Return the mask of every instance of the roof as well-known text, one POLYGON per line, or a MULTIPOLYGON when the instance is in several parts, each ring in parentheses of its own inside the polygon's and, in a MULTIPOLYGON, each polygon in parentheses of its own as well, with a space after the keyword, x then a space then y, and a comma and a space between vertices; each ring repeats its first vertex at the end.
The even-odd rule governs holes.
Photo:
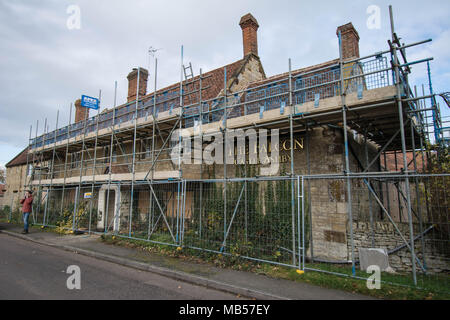
MULTIPOLYGON (((245 65, 251 57, 255 57, 259 59, 256 55, 247 55, 242 59, 208 72, 202 74, 202 100, 206 100, 213 99, 219 96, 224 87, 224 74, 225 68, 227 75, 227 90, 231 86, 245 65)), ((191 95, 186 95, 184 99, 188 101, 198 99, 198 92, 195 91, 199 89, 199 82, 200 74, 190 79, 183 81, 183 87, 186 92, 190 92, 194 91, 191 95)), ((157 96, 163 95, 164 93, 179 90, 180 83, 178 82, 163 88, 156 91, 157 96)), ((140 100, 146 101, 152 98, 155 94, 153 91, 140 98, 140 100)), ((117 107, 121 108, 131 104, 127 103, 117 107)))
MULTIPOLYGON (((257 55, 250 53, 241 59, 216 69, 202 74, 202 97, 202 101, 213 100, 223 94, 223 90, 225 86, 224 79, 224 74, 226 69, 226 87, 228 91, 234 84, 239 82, 239 76, 251 59, 256 59, 259 63, 261 73, 265 79, 265 73, 261 63, 260 59, 257 55)), ((200 75, 182 81, 183 87, 183 101, 184 105, 192 105, 199 102, 199 98, 200 75)), ((166 102, 170 100, 176 105, 179 95, 180 81, 169 86, 156 90, 157 102, 162 97, 166 108, 166 102)), ((7 164, 13 166, 26 163, 26 153, 17 156, 7 164)), ((140 103, 147 104, 155 97, 155 91, 139 97, 140 103)), ((136 103, 136 100, 119 105, 116 108, 117 111, 128 107, 136 103)), ((113 112, 114 108, 106 108, 100 113, 103 114, 113 112)))
POLYGON ((29 148, 27 147, 17 155, 4 166, 7 168, 17 166, 19 166, 27 164, 27 155, 29 148))
MULTIPOLYGON (((339 59, 336 59, 318 64, 311 66, 306 67, 291 71, 292 78, 293 77, 295 77, 299 75, 307 73, 312 72, 319 69, 324 68, 338 64, 339 64, 339 59)), ((278 74, 257 82, 255 82, 248 86, 248 88, 251 88, 259 86, 284 79, 288 77, 289 76, 289 72, 285 72, 285 73, 278 74)))

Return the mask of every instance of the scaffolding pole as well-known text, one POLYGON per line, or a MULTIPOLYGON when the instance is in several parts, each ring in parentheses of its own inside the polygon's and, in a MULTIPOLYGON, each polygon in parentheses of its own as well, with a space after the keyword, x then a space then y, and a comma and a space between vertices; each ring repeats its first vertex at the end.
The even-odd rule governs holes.
MULTIPOLYGON (((417 208, 417 212, 419 223, 419 230, 421 242, 422 250, 422 263, 425 269, 428 267, 426 267, 425 248, 425 244, 423 230, 423 226, 422 211, 420 199, 421 199, 419 189, 419 181, 417 177, 415 177, 414 180, 416 196, 417 208)), ((411 121, 410 125, 411 131, 412 149, 414 170, 416 174, 417 172, 417 165, 415 148, 414 127, 413 123, 411 121)))
POLYGON ((99 125, 100 112, 101 98, 101 89, 99 92, 99 102, 96 120, 96 134, 94 146, 94 156, 92 174, 91 195, 90 201, 89 216, 89 220, 88 233, 91 234, 91 230, 92 212, 93 208, 94 190, 95 181, 96 173, 97 150, 98 139, 99 125))
MULTIPOLYGON (((374 234, 375 232, 373 215, 372 202, 372 198, 370 192, 371 191, 368 191, 369 203, 369 215, 371 234, 371 244, 373 249, 375 246, 375 238, 374 234)), ((369 128, 370 127, 367 127, 364 133, 364 147, 365 157, 366 167, 366 171, 370 171, 369 164, 368 142, 367 136, 367 132, 369 128)), ((370 179, 367 179, 369 184, 371 184, 370 179)))
MULTIPOLYGON (((154 83, 153 105, 152 116, 152 132, 151 155, 151 160, 152 166, 155 162, 155 140, 156 116, 156 103, 157 95, 156 97, 157 87, 157 66, 158 66, 157 62, 158 62, 156 57, 155 60, 154 83)), ((153 227, 152 222, 153 224, 153 215, 154 217, 153 209, 154 211, 153 202, 153 195, 150 191, 150 201, 149 199, 150 206, 150 210, 149 215, 150 213, 151 217, 149 217, 148 235, 148 239, 150 239, 150 231, 153 227)), ((151 176, 150 183, 153 183, 154 175, 154 167, 151 171, 151 176)))
POLYGON ((79 199, 81 192, 83 174, 84 160, 85 141, 86 135, 86 129, 88 120, 88 116, 85 116, 83 128, 82 149, 81 149, 80 170, 80 177, 75 199, 75 203, 73 213, 73 220, 72 231, 74 232, 78 231, 77 227, 78 223, 78 207, 79 199))
POLYGON ((224 175, 224 207, 223 211, 224 217, 224 241, 220 251, 222 252, 226 252, 226 246, 227 212, 227 184, 228 186, 227 179, 227 123, 227 69, 225 66, 224 71, 224 118, 223 123, 224 127, 223 131, 225 140, 224 141, 224 147, 223 162, 224 167, 223 171, 224 175))
MULTIPOLYGON (((41 183, 42 179, 42 167, 44 160, 44 154, 43 156, 44 151, 42 151, 39 159, 39 157, 38 156, 38 160, 40 164, 39 169, 39 178, 38 197, 37 210, 36 215, 34 218, 34 223, 36 223, 36 220, 40 212, 40 208, 42 199, 42 187, 41 183)), ((45 145, 45 141, 47 128, 47 118, 45 118, 43 132, 43 146, 45 145)))
POLYGON ((63 183, 61 201, 61 205, 60 216, 63 216, 64 203, 65 189, 66 183, 67 163, 69 152, 68 153, 69 147, 70 135, 72 112, 72 102, 70 105, 69 118, 69 122, 67 132, 67 138, 66 149, 64 167, 64 172, 63 183))
MULTIPOLYGON (((112 122, 111 133, 108 168, 108 178, 107 193, 106 208, 104 213, 103 224, 104 233, 107 233, 109 228, 108 225, 109 206, 110 192, 111 183, 112 167, 112 160, 114 144, 115 119, 116 111, 117 86, 117 81, 115 81, 114 98, 114 102, 112 122)), ((114 210, 113 223, 117 219, 116 214, 116 210, 114 210)), ((119 196, 116 191, 115 198, 119 196)), ((114 224, 113 229, 114 231, 114 224)))
POLYGON ((130 194, 129 215, 129 237, 131 237, 132 231, 132 220, 134 197, 135 170, 135 162, 136 156, 135 158, 136 144, 137 125, 138 111, 139 96, 140 80, 140 67, 138 67, 137 85, 136 94, 136 100, 134 120, 134 131, 133 138, 132 161, 132 171, 131 190, 130 194))
POLYGON ((55 155, 56 143, 57 132, 58 128, 59 114, 59 109, 57 112, 54 139, 54 145, 52 155, 51 167, 50 176, 50 186, 48 190, 49 190, 47 194, 46 200, 44 213, 43 226, 46 226, 46 221, 48 206, 48 202, 51 195, 52 188, 53 184, 54 168, 55 155))
POLYGON ((414 243, 414 236, 412 216, 411 207, 410 190, 408 174, 408 164, 406 154, 406 147, 405 134, 403 120, 403 110, 401 98, 401 89, 400 76, 399 61, 397 55, 398 45, 397 43, 397 47, 394 42, 396 37, 395 32, 393 14, 392 6, 389 6, 390 20, 391 24, 392 42, 392 49, 394 58, 393 65, 394 63, 395 76, 397 92, 397 101, 400 125, 401 129, 401 135, 402 149, 404 170, 405 180, 405 185, 407 196, 407 208, 409 225, 410 237, 410 248, 411 254, 413 279, 414 285, 417 285, 415 256, 414 243))
POLYGON ((340 56, 339 60, 340 70, 340 89, 342 105, 343 130, 344 136, 345 175, 347 176, 346 182, 347 186, 348 215, 351 247, 352 273, 353 277, 356 275, 355 264, 355 251, 354 244, 353 225, 352 204, 351 181, 350 175, 349 152, 348 138, 347 127, 347 117, 346 92, 344 84, 344 73, 343 69, 344 65, 341 33, 339 31, 339 50, 340 56))
MULTIPOLYGON (((292 256, 294 266, 296 261, 296 248, 295 225, 295 183, 293 179, 295 175, 294 162, 294 148, 293 125, 293 119, 294 109, 293 100, 292 93, 293 95, 292 82, 292 71, 291 60, 290 57, 288 61, 289 73, 289 103, 290 109, 289 120, 290 142, 290 165, 291 187, 291 218, 292 246, 292 256)), ((301 253, 299 251, 299 258, 301 253)), ((298 234, 298 235, 300 239, 300 234, 298 234)))

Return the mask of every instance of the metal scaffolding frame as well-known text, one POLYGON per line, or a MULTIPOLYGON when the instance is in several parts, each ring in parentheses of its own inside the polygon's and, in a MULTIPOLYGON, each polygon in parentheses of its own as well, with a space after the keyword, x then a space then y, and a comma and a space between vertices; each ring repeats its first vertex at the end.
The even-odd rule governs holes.
MULTIPOLYGON (((188 76, 183 61, 183 46, 181 50, 181 67, 179 88, 172 96, 164 97, 157 89, 157 60, 155 58, 154 93, 140 97, 140 84, 141 68, 137 69, 136 99, 120 107, 116 107, 117 81, 115 85, 114 108, 83 120, 83 126, 71 123, 72 109, 71 104, 68 127, 58 128, 59 112, 54 132, 48 133, 45 119, 44 134, 38 137, 38 121, 34 140, 29 136, 29 155, 34 169, 27 183, 28 188, 38 187, 38 199, 42 199, 42 190, 47 189, 42 225, 51 225, 49 203, 57 190, 61 192, 60 216, 64 216, 66 191, 75 190, 72 232, 108 233, 112 230, 119 236, 135 239, 133 224, 138 217, 134 209, 137 191, 146 190, 149 195, 149 208, 146 240, 180 247, 185 246, 232 256, 226 243, 240 207, 245 207, 245 231, 247 236, 249 184, 286 180, 290 184, 291 248, 285 250, 291 253, 292 263, 281 263, 246 255, 241 256, 254 260, 292 266, 304 270, 315 270, 304 266, 307 253, 305 242, 310 241, 309 261, 315 261, 312 231, 306 236, 305 219, 312 220, 311 206, 305 209, 305 203, 311 203, 311 182, 317 179, 342 179, 346 184, 346 195, 352 276, 356 277, 356 256, 353 235, 352 189, 354 179, 362 179, 367 189, 371 230, 371 242, 374 247, 374 206, 378 205, 400 235, 411 254, 413 284, 417 284, 417 265, 426 273, 427 267, 424 253, 420 259, 416 254, 413 221, 415 215, 419 221, 421 248, 425 247, 421 204, 414 210, 411 198, 411 191, 415 192, 416 202, 421 199, 419 188, 420 171, 416 158, 420 153, 423 167, 429 155, 425 149, 426 143, 447 144, 436 98, 431 82, 430 58, 408 62, 405 49, 427 43, 432 39, 404 45, 395 32, 392 8, 390 6, 391 37, 388 50, 359 58, 344 59, 340 32, 338 62, 300 74, 292 70, 289 58, 287 75, 273 81, 230 93, 225 66, 223 91, 216 98, 203 100, 204 76, 201 69, 198 77, 188 76), (178 153, 177 176, 155 177, 159 166, 169 161, 170 143, 175 130, 199 126, 200 137, 204 135, 203 126, 215 121, 223 134, 227 134, 230 119, 259 113, 261 119, 265 112, 278 108, 290 110, 282 119, 242 126, 242 129, 275 128, 288 133, 290 138, 290 170, 285 177, 248 176, 247 164, 243 167, 244 178, 230 175, 227 164, 223 164, 223 178, 204 179, 204 167, 200 163, 200 177, 195 180, 183 178, 181 149, 178 153), (200 209, 202 213, 204 192, 213 183, 220 185, 223 190, 223 239, 216 250, 185 243, 187 193, 198 186, 200 209), (340 174, 311 174, 310 157, 310 131, 322 126, 332 126, 340 129, 343 135, 344 171, 340 174), (405 186, 403 201, 406 207, 409 229, 409 239, 402 234, 393 219, 389 191, 385 197, 374 189, 380 178, 384 180, 380 183, 386 191, 395 180, 399 212, 402 208, 399 183, 405 186), (387 100, 349 107, 347 99, 348 94, 356 92, 361 97, 368 89, 388 86, 391 72, 396 95, 387 100), (411 90, 408 80, 411 65, 426 63, 429 79, 429 95, 423 90, 421 96, 411 90), (295 171, 294 132, 306 132, 306 148, 307 170, 301 175, 295 171), (364 161, 357 160, 362 172, 352 172, 350 161, 353 152, 348 135, 356 132, 364 138, 364 161), (102 230, 97 230, 93 213, 96 199, 94 195, 106 183, 106 204, 102 230), (83 218, 78 212, 84 190, 90 190, 88 217, 88 225, 80 228, 83 218), (393 127, 394 120, 382 118, 375 120, 377 110, 397 105, 398 128, 393 127), (340 97, 342 109, 320 111, 320 101, 330 97, 340 97), (126 205, 128 212, 128 232, 120 233, 116 226, 126 205), (152 239, 159 222, 167 229, 169 241, 162 241, 152 239), (114 217, 109 221, 111 187, 120 199, 119 203, 114 205, 114 217), (131 178, 125 180, 116 178, 114 169, 126 165, 131 178), (313 100, 318 112, 308 113, 300 112, 298 106, 313 100), (391 64, 372 70, 368 67, 370 63, 379 63, 388 55, 391 64), (395 172, 387 169, 387 153, 394 151, 395 172), (379 144, 378 152, 372 159, 368 151, 369 140, 379 144), (150 137, 149 149, 142 150, 142 136, 150 137), (379 172, 371 171, 373 165, 384 162, 384 169, 379 172), (137 178, 137 165, 144 166, 146 174, 137 178), (44 165, 48 169, 48 184, 42 183, 44 165), (79 178, 77 182, 70 180, 79 163, 79 178), (226 198, 235 187, 237 191, 237 200, 226 198), (402 155, 402 170, 397 165, 397 151, 402 155), (39 183, 34 184, 36 168, 39 168, 39 183), (96 157, 101 148, 106 152, 104 158, 96 157), (81 152, 80 160, 73 160, 75 152, 81 152), (132 143, 132 152, 126 152, 126 145, 132 143), (126 189, 130 190, 129 196, 118 194, 126 189), (176 212, 169 216, 167 212, 169 207, 176 212), (412 160, 408 164, 407 153, 412 154, 412 160), (55 158, 62 162, 65 157, 63 165, 55 163, 55 158), (95 179, 106 174, 107 180, 95 179), (121 152, 120 156, 115 153, 116 146, 121 152), (118 157, 123 157, 124 162, 117 162, 118 157), (166 111, 164 119, 158 116, 166 111), (46 144, 52 144, 52 148, 46 149, 46 144), (63 183, 56 182, 60 175, 63 183), (409 169, 412 162, 414 170, 409 169)), ((34 218, 38 225, 40 200, 34 218)), ((199 238, 202 238, 202 218, 200 214, 199 238)), ((441 97, 448 103, 448 94, 442 93, 441 97)))

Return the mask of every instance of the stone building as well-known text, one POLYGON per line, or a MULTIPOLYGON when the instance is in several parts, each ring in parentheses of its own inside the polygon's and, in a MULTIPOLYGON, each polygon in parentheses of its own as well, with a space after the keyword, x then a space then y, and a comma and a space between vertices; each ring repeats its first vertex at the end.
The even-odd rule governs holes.
POLYGON ((29 150, 27 147, 15 157, 11 160, 5 165, 6 169, 6 183, 4 186, 4 193, 0 203, 4 206, 8 206, 14 210, 18 208, 19 204, 20 197, 24 195, 25 190, 27 190, 26 186, 30 180, 27 181, 27 154, 29 150))
MULTIPOLYGON (((75 123, 33 139, 29 154, 37 161, 29 173, 35 173, 26 180, 26 149, 8 164, 7 201, 12 201, 14 192, 22 192, 28 180, 36 191, 46 194, 44 203, 38 208, 37 219, 51 225, 54 218, 68 208, 74 212, 82 208, 89 217, 89 223, 81 228, 130 233, 155 211, 161 211, 160 221, 164 220, 163 229, 173 237, 171 226, 183 206, 183 219, 187 219, 186 228, 196 223, 198 203, 202 201, 200 180, 242 177, 241 166, 249 163, 227 165, 185 164, 171 161, 171 154, 177 141, 172 139, 173 130, 180 127, 188 137, 209 136, 229 130, 260 128, 279 131, 279 143, 269 145, 279 150, 277 171, 272 176, 290 176, 291 159, 295 175, 344 175, 346 166, 344 135, 348 135, 349 168, 352 173, 388 171, 380 161, 369 162, 396 131, 398 120, 395 97, 397 88, 388 81, 387 60, 381 55, 368 62, 359 61, 359 35, 352 23, 339 26, 336 31, 342 47, 342 62, 339 58, 315 65, 267 77, 258 54, 258 21, 248 13, 239 22, 243 37, 243 58, 222 67, 194 76, 184 65, 185 77, 183 81, 150 93, 146 92, 149 73, 143 68, 133 69, 128 75, 128 89, 127 102, 115 108, 106 109, 97 117, 89 118, 89 109, 82 106, 80 100, 75 101, 75 123), (342 90, 345 90, 345 106, 349 111, 348 127, 342 127, 342 90), (190 180, 182 189, 183 203, 179 202, 180 189, 174 184, 181 179, 190 180), (360 77, 370 66, 373 77, 360 77), (147 182, 158 184, 158 190, 149 190, 147 182), (365 107, 373 104, 379 105, 376 112, 365 107), (340 67, 347 80, 340 83, 340 67), (295 118, 293 126, 289 126, 290 117, 295 118)), ((354 193, 351 205, 346 193, 345 180, 341 178, 308 180, 305 184, 308 197, 310 228, 308 253, 312 255, 312 243, 315 257, 341 261, 350 260, 349 237, 349 205, 352 209, 354 221, 367 223, 369 218, 378 222, 383 220, 383 213, 365 187, 363 179, 352 181, 354 193)), ((270 213, 270 203, 264 202, 269 193, 267 187, 270 183, 261 183, 259 194, 263 216, 270 213)), ((382 195, 387 185, 372 181, 370 185, 382 195)), ((398 138, 392 140, 392 150, 399 150, 400 143, 398 138)), ((252 172, 255 177, 263 165, 257 165, 252 172)), ((198 149, 204 151, 207 147, 203 142, 198 149)), ((383 203, 391 201, 381 196, 383 203)))

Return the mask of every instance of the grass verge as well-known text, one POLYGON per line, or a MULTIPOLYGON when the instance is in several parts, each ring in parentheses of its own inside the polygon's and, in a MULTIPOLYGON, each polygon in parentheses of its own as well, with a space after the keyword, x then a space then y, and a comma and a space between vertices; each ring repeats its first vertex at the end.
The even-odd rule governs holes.
MULTIPOLYGON (((101 241, 108 244, 139 249, 145 251, 164 255, 188 261, 211 264, 217 267, 226 268, 243 271, 247 271, 265 275, 272 278, 283 279, 315 285, 331 289, 343 290, 348 292, 366 295, 378 298, 396 300, 450 300, 450 293, 443 292, 441 287, 436 284, 439 280, 439 276, 433 276, 433 279, 422 279, 421 288, 416 288, 408 286, 410 277, 405 275, 397 274, 390 274, 382 273, 381 280, 391 283, 381 283, 381 288, 377 290, 371 290, 367 288, 366 281, 358 279, 314 271, 306 271, 305 273, 299 274, 296 269, 264 263, 257 263, 235 256, 230 256, 196 250, 185 247, 179 248, 172 246, 153 243, 143 240, 130 239, 117 236, 106 235, 102 235, 101 241)), ((327 271, 344 273, 348 272, 348 267, 334 266, 327 266, 327 271)), ((370 275, 361 271, 357 271, 356 275, 362 278, 366 278, 370 275)), ((317 269, 323 267, 318 264, 307 264, 307 267, 317 269)))

